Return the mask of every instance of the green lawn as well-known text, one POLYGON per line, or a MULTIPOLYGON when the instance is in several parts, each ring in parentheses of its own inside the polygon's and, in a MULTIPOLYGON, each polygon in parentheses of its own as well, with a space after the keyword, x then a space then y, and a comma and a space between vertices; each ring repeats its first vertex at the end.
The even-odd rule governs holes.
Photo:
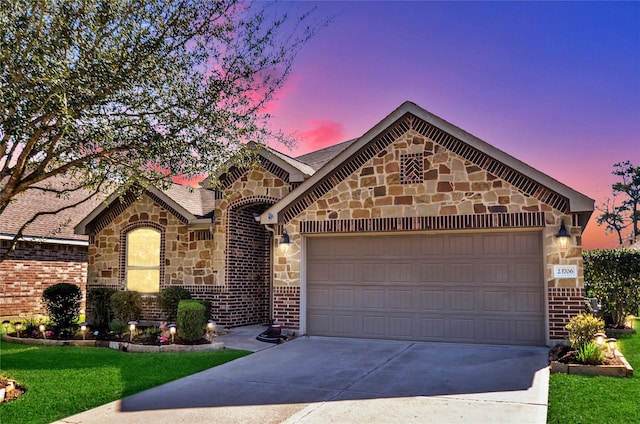
MULTIPOLYGON (((587 423, 610 424, 640 423, 640 333, 630 336, 619 337, 619 348, 634 369, 634 376, 630 378, 601 377, 559 374, 550 375, 548 423, 571 424, 587 423)), ((640 320, 636 320, 636 329, 640 324, 640 320)))
POLYGON ((48 423, 162 384, 233 360, 251 353, 247 351, 230 350, 183 353, 147 353, 143 354, 127 353, 104 348, 37 346, 1 342, 0 347, 0 373, 16 380, 27 387, 27 392, 17 400, 0 404, 0 423, 48 423))

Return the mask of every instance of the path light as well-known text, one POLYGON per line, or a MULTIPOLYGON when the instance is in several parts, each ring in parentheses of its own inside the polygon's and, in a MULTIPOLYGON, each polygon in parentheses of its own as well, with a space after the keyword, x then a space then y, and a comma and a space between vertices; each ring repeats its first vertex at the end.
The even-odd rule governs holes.
POLYGON ((594 339, 597 345, 602 346, 606 337, 606 334, 602 333, 597 333, 594 335, 594 339))
POLYGON ((80 328, 83 338, 84 341, 86 335, 88 322, 83 322, 80 324, 80 328))
POLYGON ((130 342, 132 342, 134 332, 135 332, 138 322, 136 321, 129 321, 128 324, 129 324, 130 334, 130 342))
POLYGON ((288 234, 286 229, 284 229, 281 236, 279 243, 279 248, 282 253, 285 254, 288 252, 290 244, 291 244, 290 238, 288 234))
POLYGON ((213 335, 215 331, 215 327, 216 327, 215 321, 211 320, 208 320, 207 327, 207 337, 209 341, 212 341, 213 339, 213 335))
POLYGON ((176 343, 175 342, 176 326, 177 325, 173 323, 168 325, 171 336, 172 344, 176 343))
POLYGON ((44 324, 40 324, 39 327, 39 329, 42 334, 44 339, 46 339, 46 335, 45 332, 46 328, 44 324))
POLYGON ((614 354, 615 356, 616 345, 617 339, 615 338, 610 338, 608 339, 607 340, 607 344, 613 356, 614 354))
POLYGON ((569 232, 567 230, 565 225, 564 220, 562 220, 561 225, 559 231, 556 235, 557 244, 560 249, 566 249, 569 245, 570 239, 571 241, 571 236, 569 232))
POLYGON ((9 320, 5 320, 2 322, 2 326, 3 324, 5 334, 8 333, 8 328, 10 324, 10 322, 9 320))
POLYGON ((20 331, 22 327, 22 323, 20 322, 15 322, 14 325, 15 330, 16 329, 17 336, 19 339, 20 335, 20 331))

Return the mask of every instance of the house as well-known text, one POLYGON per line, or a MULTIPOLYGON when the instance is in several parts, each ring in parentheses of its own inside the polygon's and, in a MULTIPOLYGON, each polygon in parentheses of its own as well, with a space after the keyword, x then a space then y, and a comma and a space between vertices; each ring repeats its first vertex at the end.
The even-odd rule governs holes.
POLYGON ((73 191, 61 196, 51 191, 44 191, 40 189, 64 190, 66 177, 52 177, 17 196, 0 215, 0 257, 4 257, 22 226, 37 213, 41 214, 24 228, 21 236, 5 260, 0 262, 0 317, 27 317, 46 313, 42 300, 42 293, 48 286, 63 282, 77 284, 84 292, 86 283, 88 236, 74 234, 74 227, 100 202, 101 198, 92 198, 78 205, 54 214, 53 212, 78 203, 90 194, 82 190, 73 191))
POLYGON ((408 101, 359 138, 293 159, 272 149, 262 148, 258 166, 247 169, 232 168, 222 175, 216 191, 200 188, 188 193, 179 187, 163 193, 150 188, 141 198, 127 197, 121 202, 116 196, 99 206, 76 227, 76 233, 89 235, 88 288, 104 286, 120 290, 133 289, 145 292, 145 313, 147 319, 160 319, 152 294, 169 285, 183 285, 197 298, 213 301, 213 318, 227 327, 274 321, 299 334, 349 337, 475 343, 541 345, 568 338, 564 325, 584 307, 581 234, 593 210, 594 201, 408 101), (558 234, 569 244, 563 247, 558 234))

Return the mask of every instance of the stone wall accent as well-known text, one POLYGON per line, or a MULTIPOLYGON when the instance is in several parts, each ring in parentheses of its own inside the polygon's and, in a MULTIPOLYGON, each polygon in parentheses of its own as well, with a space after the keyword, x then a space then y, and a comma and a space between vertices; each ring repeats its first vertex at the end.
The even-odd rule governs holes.
POLYGON ((550 339, 559 341, 568 339, 568 332, 565 327, 572 317, 584 311, 584 302, 585 292, 584 288, 572 288, 550 287, 548 291, 549 323, 549 333, 550 339))
POLYGON ((281 324, 283 327, 288 328, 296 329, 300 328, 300 287, 275 286, 274 289, 273 299, 274 307, 274 314, 273 318, 275 323, 281 324))
MULTIPOLYGON (((28 317, 46 313, 42 299, 42 293, 47 287, 59 283, 71 283, 80 286, 83 296, 81 308, 85 308, 86 283, 87 271, 87 246, 46 243, 19 242, 10 256, 0 263, 0 316, 7 317, 28 317)), ((10 242, 3 240, 0 244, 0 255, 4 254, 10 242)))

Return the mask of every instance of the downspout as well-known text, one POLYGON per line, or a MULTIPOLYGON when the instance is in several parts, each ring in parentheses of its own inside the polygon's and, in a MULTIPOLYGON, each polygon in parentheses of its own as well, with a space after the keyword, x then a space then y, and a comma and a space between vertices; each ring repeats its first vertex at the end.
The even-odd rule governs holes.
MULTIPOLYGON (((272 233, 272 240, 270 252, 269 276, 270 286, 270 324, 274 324, 274 317, 273 313, 274 309, 274 287, 273 283, 274 267, 274 253, 276 248, 275 244, 276 240, 276 233, 273 225, 265 224, 264 226, 266 230, 272 233)), ((257 220, 259 223, 260 218, 257 216, 257 220)))

